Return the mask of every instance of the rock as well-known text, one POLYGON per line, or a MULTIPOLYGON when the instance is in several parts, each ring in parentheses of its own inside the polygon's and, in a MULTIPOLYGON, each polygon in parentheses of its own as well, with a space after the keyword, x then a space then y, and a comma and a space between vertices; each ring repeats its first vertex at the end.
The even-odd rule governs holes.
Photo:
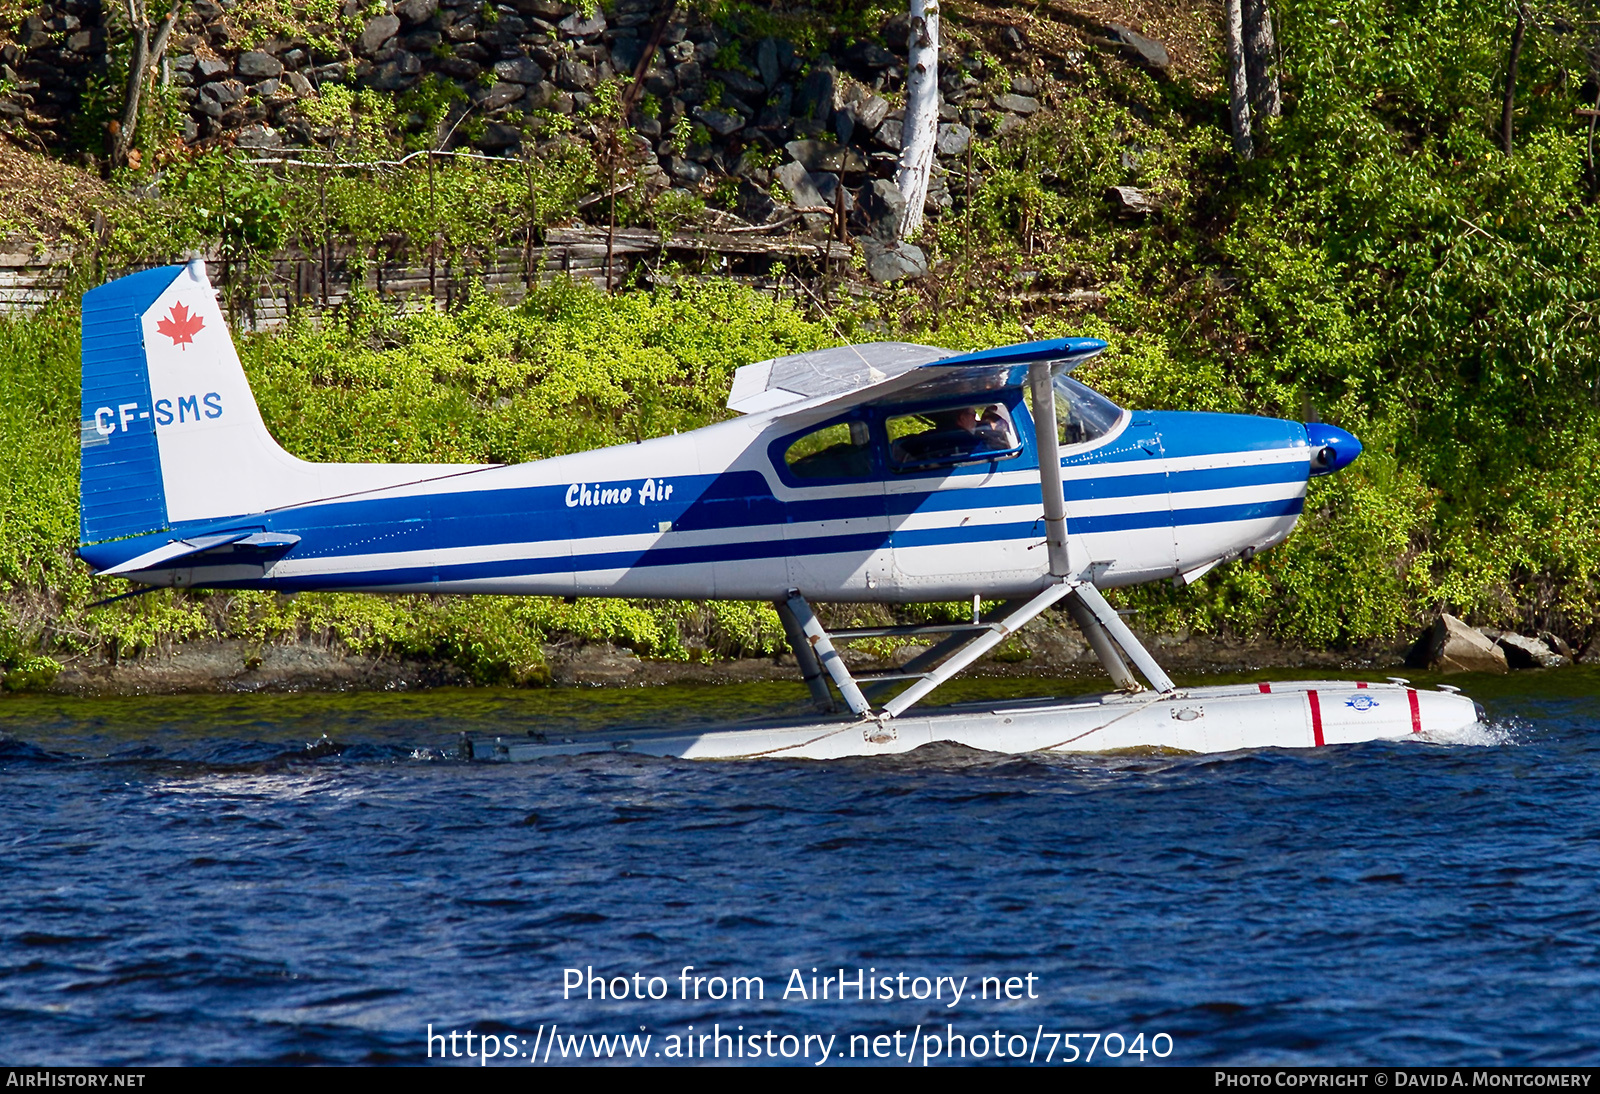
POLYGON ((619 71, 630 74, 635 70, 639 61, 643 56, 646 43, 636 38, 616 40, 612 45, 610 53, 611 61, 619 71))
POLYGON ((1538 639, 1507 632, 1500 635, 1495 643, 1504 653, 1507 663, 1513 668, 1545 668, 1558 667, 1566 663, 1566 659, 1538 639))
POLYGON ((569 90, 578 90, 585 91, 592 90, 596 85, 595 71, 589 66, 571 59, 563 59, 556 67, 555 82, 560 86, 569 90))
POLYGON ((869 70, 879 70, 887 68, 896 63, 897 57, 881 46, 869 41, 863 41, 850 51, 849 56, 854 62, 869 70))
POLYGON ((563 93, 552 83, 547 80, 528 88, 525 103, 526 108, 530 110, 543 110, 549 108, 563 93))
POLYGON ((311 96, 314 91, 313 86, 307 78, 298 72, 290 71, 285 74, 284 81, 297 97, 304 97, 311 96))
POLYGON ((855 109, 855 121, 857 126, 869 132, 876 131, 883 123, 890 109, 889 101, 873 93, 857 103, 855 109))
POLYGON ((670 156, 663 165, 671 176, 691 187, 696 186, 706 178, 708 174, 707 169, 695 161, 676 156, 670 156))
POLYGON ((524 85, 505 82, 498 82, 489 88, 481 90, 475 97, 477 104, 486 111, 494 111, 506 106, 522 98, 528 90, 524 85))
POLYGON ((604 14, 599 9, 599 5, 594 5, 594 15, 586 15, 581 8, 557 22, 557 29, 565 36, 575 38, 592 38, 601 34, 608 28, 604 14))
POLYGON ((281 147, 283 142, 279 132, 263 125, 253 125, 242 130, 237 137, 235 143, 237 148, 259 150, 281 147))
POLYGON ((675 65, 673 71, 677 84, 680 89, 695 87, 703 81, 703 74, 701 66, 697 61, 690 60, 675 65))
POLYGON ((883 146, 897 152, 901 150, 903 142, 903 121, 899 119, 889 119, 882 123, 874 133, 874 139, 883 146))
POLYGON ((1480 672, 1503 673, 1508 671, 1507 657, 1501 648, 1458 619, 1448 614, 1441 614, 1426 635, 1427 662, 1430 669, 1446 673, 1461 672, 1480 672))
POLYGON ((993 130, 993 136, 999 138, 1024 125, 1024 119, 1016 114, 1002 113, 993 130))
POLYGON ((857 150, 826 142, 814 140, 795 140, 785 143, 785 151, 796 161, 804 165, 807 172, 860 172, 866 170, 866 161, 857 150))
POLYGON ((844 188, 839 175, 829 172, 810 172, 809 178, 823 200, 823 203, 832 209, 838 209, 838 203, 842 200, 845 213, 853 212, 856 204, 848 189, 844 188))
POLYGON ((937 150, 939 155, 949 156, 960 155, 966 152, 971 140, 971 131, 966 125, 956 124, 942 124, 938 127, 937 150))
POLYGON ((278 59, 270 54, 260 51, 248 51, 239 56, 236 67, 237 74, 247 79, 262 79, 279 77, 285 68, 278 59))
POLYGON ((762 82, 767 90, 773 89, 781 76, 776 39, 768 37, 761 40, 757 48, 757 68, 762 82))
POLYGON ((552 675, 557 682, 570 685, 613 685, 625 683, 640 671, 641 661, 634 653, 605 644, 583 647, 552 665, 552 675))
POLYGON ((1153 68, 1164 69, 1170 66, 1170 58, 1165 48, 1160 42, 1140 34, 1118 24, 1107 24, 1107 29, 1123 46, 1136 55, 1146 64, 1153 68))
POLYGON ((837 82, 837 74, 830 64, 820 61, 813 67, 797 97, 795 113, 800 117, 812 120, 826 127, 830 122, 834 107, 835 89, 837 82))
POLYGON ((906 243, 887 245, 871 235, 860 239, 869 275, 878 283, 890 283, 901 280, 918 279, 927 275, 928 269, 926 258, 920 247, 906 243))
POLYGON ((776 178, 789 194, 796 207, 804 211, 802 215, 805 223, 811 231, 827 230, 832 222, 831 209, 818 191, 804 165, 798 162, 792 161, 781 166, 776 172, 776 178))
POLYGON ((739 114, 713 108, 697 107, 692 111, 692 116, 716 136, 724 138, 742 129, 746 120, 739 114))
POLYGON ((1539 631, 1538 638, 1550 649, 1570 661, 1574 659, 1573 651, 1570 646, 1563 638, 1548 631, 1539 631))
POLYGON ((483 70, 481 65, 469 60, 459 57, 452 56, 437 62, 437 68, 439 72, 456 80, 469 81, 476 81, 483 70))
POLYGON ((1000 38, 1003 45, 1009 50, 1015 52, 1020 52, 1026 49, 1027 42, 1020 30, 1014 26, 1005 26, 1000 33, 1000 38))
POLYGON ((764 99, 768 89, 761 81, 739 72, 727 70, 717 70, 712 73, 712 78, 717 80, 737 95, 760 99, 764 99))
POLYGON ((896 184, 889 179, 877 179, 862 192, 862 213, 869 225, 871 235, 884 244, 892 244, 898 240, 900 223, 906 206, 906 199, 896 184))
POLYGON ((1037 112, 1042 106, 1036 98, 1012 93, 999 96, 994 99, 994 104, 996 108, 1018 115, 1029 116, 1037 112))
POLYGON ((1106 198, 1117 211, 1140 215, 1147 215, 1160 210, 1161 202, 1146 192, 1131 186, 1114 186, 1107 189, 1106 198))
POLYGON ((198 56, 195 67, 203 80, 213 80, 224 76, 231 72, 231 64, 225 59, 214 54, 198 56))
POLYGON ((518 10, 526 14, 550 20, 561 19, 571 10, 571 5, 561 0, 515 0, 518 10))
POLYGON ((404 51, 398 51, 393 58, 378 66, 371 76, 371 84, 374 89, 382 91, 396 91, 408 88, 416 82, 422 68, 420 59, 417 55, 404 51))
POLYGON ((396 15, 407 23, 414 25, 426 22, 433 17, 438 8, 438 0, 399 0, 394 9, 396 15))
POLYGON ((358 51, 369 56, 374 53, 398 33, 400 26, 400 19, 392 14, 383 14, 367 20, 357 40, 358 51))
POLYGON ((642 85, 645 92, 655 98, 660 99, 669 99, 677 89, 675 77, 667 70, 652 69, 647 71, 642 85))
POLYGON ((494 65, 495 76, 501 81, 529 85, 539 84, 546 78, 546 71, 536 62, 524 56, 510 60, 502 61, 494 65))
POLYGON ((516 146, 522 141, 522 133, 518 128, 501 122, 491 122, 484 126, 484 132, 476 142, 477 147, 485 151, 496 151, 516 146))
POLYGON ((1011 92, 1025 96, 1037 96, 1037 82, 1025 75, 1020 75, 1011 79, 1010 88, 1011 92))

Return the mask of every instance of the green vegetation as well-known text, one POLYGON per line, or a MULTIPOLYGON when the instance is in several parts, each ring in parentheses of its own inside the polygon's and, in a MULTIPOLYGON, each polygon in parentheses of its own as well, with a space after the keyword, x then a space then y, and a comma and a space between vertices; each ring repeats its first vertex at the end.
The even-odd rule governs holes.
MULTIPOLYGON (((1004 54, 987 23, 950 6, 946 30, 983 60, 973 74, 994 94, 1031 72, 1050 108, 1011 132, 973 142, 973 178, 947 176, 954 207, 923 230, 938 274, 910 287, 838 303, 831 317, 714 281, 608 296, 557 281, 514 309, 474 296, 453 314, 392 317, 364 297, 322 322, 240 340, 266 418, 287 447, 310 459, 520 461, 689 428, 715 419, 737 364, 852 338, 907 337, 960 348, 1072 333, 1106 337, 1113 349, 1081 376, 1125 405, 1318 416, 1356 432, 1367 452, 1350 470, 1313 483, 1299 532, 1285 545, 1182 590, 1148 587, 1126 597, 1150 627, 1265 634, 1319 646, 1403 637, 1434 609, 1587 640, 1600 610, 1600 189, 1584 109, 1596 101, 1595 26, 1553 3, 1536 7, 1520 59, 1513 154, 1500 151, 1500 110, 1512 14, 1460 0, 1286 0, 1275 4, 1284 54, 1285 115, 1260 127, 1257 160, 1239 165, 1228 152, 1223 91, 1215 72, 1154 78, 1108 46, 1030 25, 1030 55, 1004 54), (1117 214, 1104 196, 1115 185, 1134 185, 1161 203, 1154 215, 1117 214), (1073 290, 1094 290, 1101 304, 1074 303, 1073 290)), ((10 688, 48 679, 52 655, 98 650, 127 655, 193 636, 230 635, 258 642, 309 634, 356 650, 449 659, 478 681, 535 682, 545 677, 540 643, 557 635, 613 640, 658 657, 701 657, 781 647, 776 620, 761 606, 359 597, 157 594, 90 611, 84 605, 123 586, 92 581, 75 561, 76 318, 68 301, 32 320, 0 324, 9 380, 0 408, 1 665, 10 688)), ((577 215, 579 198, 602 188, 598 158, 560 137, 572 119, 529 119, 547 141, 523 161, 273 173, 220 151, 172 165, 154 197, 115 217, 105 266, 215 241, 246 272, 283 244, 351 239, 370 251, 393 238, 469 268, 476 255, 577 215)), ((329 88, 323 121, 346 158, 399 156, 449 109, 446 94, 425 88, 404 103, 329 88)), ((671 228, 698 216, 702 198, 674 191, 655 199, 618 198, 618 222, 671 228)), ((774 33, 780 19, 759 3, 724 3, 718 18, 741 33, 774 33)), ((803 43, 821 46, 827 24, 811 19, 803 43)))

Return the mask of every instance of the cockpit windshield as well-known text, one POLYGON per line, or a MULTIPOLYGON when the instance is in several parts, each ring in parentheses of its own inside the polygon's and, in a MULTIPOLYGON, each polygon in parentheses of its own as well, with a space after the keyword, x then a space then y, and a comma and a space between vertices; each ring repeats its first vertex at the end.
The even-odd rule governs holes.
MULTIPOLYGON (((1059 443, 1063 446, 1079 445, 1096 440, 1110 432, 1119 423, 1124 411, 1109 399, 1066 374, 1060 374, 1053 378, 1059 443)), ((1030 410, 1032 404, 1031 391, 1028 396, 1030 410)))

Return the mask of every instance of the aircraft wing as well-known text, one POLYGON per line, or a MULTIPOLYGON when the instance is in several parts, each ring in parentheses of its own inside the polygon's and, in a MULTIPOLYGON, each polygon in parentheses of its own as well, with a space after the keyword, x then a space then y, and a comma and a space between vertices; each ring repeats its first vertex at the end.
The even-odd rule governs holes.
POLYGON ((737 370, 727 406, 744 414, 781 409, 785 411, 842 410, 854 405, 892 405, 965 395, 982 396, 1027 383, 1028 364, 1038 361, 1052 361, 1058 371, 1072 368, 1107 348, 1103 341, 1083 337, 1038 341, 966 353, 909 343, 882 342, 813 351, 744 366, 737 370))

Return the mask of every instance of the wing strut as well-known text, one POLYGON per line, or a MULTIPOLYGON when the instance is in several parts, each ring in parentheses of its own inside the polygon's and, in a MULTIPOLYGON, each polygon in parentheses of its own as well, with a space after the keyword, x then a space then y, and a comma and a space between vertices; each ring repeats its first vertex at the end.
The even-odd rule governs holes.
POLYGON ((1071 577, 1066 531, 1066 519, 1059 453, 1059 432, 1056 417, 1051 361, 1034 361, 1029 366, 1029 382, 1033 398, 1033 418, 1046 532, 1049 567, 1051 575, 1060 578, 1071 577))

